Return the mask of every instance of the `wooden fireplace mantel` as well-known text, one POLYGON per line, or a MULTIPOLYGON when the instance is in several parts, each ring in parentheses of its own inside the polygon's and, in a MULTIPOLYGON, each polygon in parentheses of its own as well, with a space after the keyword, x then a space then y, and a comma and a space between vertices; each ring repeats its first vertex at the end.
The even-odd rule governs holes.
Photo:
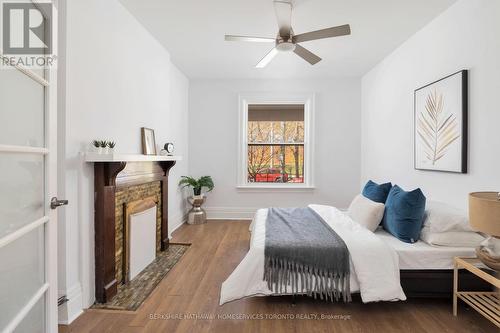
POLYGON ((117 293, 118 281, 116 280, 115 255, 115 195, 117 188, 122 188, 133 185, 143 184, 155 181, 160 181, 161 187, 162 214, 161 223, 161 251, 167 249, 169 244, 168 233, 168 175, 170 170, 181 157, 177 156, 164 156, 121 154, 104 154, 86 153, 85 158, 86 162, 94 163, 94 177, 95 207, 94 218, 95 240, 95 289, 97 302, 104 303, 108 301, 117 293))
POLYGON ((177 161, 182 160, 182 156, 162 155, 153 155, 131 154, 114 154, 116 153, 108 154, 102 154, 89 152, 85 154, 85 161, 88 162, 139 162, 170 161, 177 161))

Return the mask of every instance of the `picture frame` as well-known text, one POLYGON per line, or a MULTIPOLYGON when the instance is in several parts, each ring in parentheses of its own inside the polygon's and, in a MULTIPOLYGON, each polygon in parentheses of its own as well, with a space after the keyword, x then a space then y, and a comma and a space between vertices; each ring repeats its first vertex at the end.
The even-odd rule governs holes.
POLYGON ((142 147, 142 153, 145 155, 155 155, 157 154, 154 130, 150 128, 142 127, 141 126, 142 147))
POLYGON ((436 171, 458 173, 467 173, 468 165, 468 70, 462 70, 414 90, 414 169, 420 170, 436 171))

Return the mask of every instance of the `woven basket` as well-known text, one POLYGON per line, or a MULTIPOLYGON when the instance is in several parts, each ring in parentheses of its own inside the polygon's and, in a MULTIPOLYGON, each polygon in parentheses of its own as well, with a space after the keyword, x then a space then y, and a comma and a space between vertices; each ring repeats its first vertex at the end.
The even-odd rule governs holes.
POLYGON ((498 271, 500 271, 500 258, 494 258, 490 256, 487 252, 481 249, 481 247, 477 247, 476 250, 476 254, 479 259, 487 266, 492 269, 498 271))

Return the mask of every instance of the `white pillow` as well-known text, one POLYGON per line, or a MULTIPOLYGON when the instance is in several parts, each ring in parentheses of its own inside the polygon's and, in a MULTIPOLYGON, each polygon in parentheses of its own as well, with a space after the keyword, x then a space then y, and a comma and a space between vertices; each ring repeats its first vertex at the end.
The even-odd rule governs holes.
POLYGON ((427 243, 431 245, 443 246, 458 247, 477 247, 485 238, 479 234, 475 232, 453 231, 438 233, 431 233, 428 227, 424 227, 421 232, 420 239, 427 243))
POLYGON ((468 222, 468 218, 464 212, 449 205, 444 203, 433 201, 429 201, 426 206, 426 209, 424 217, 424 227, 429 227, 431 233, 438 233, 452 231, 472 231, 472 230, 468 222))
POLYGON ((385 205, 384 204, 375 202, 359 194, 354 198, 349 207, 347 212, 350 217, 356 222, 373 232, 377 229, 383 217, 385 205))

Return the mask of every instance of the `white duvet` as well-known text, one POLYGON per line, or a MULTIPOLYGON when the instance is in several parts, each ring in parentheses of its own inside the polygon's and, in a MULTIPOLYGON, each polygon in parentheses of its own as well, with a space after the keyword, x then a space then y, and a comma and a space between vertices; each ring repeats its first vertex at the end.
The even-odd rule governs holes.
MULTIPOLYGON (((350 261, 351 275, 350 282, 351 292, 360 292, 363 302, 407 300, 400 284, 398 257, 397 253, 374 234, 357 223, 344 213, 334 207, 321 205, 308 205, 311 209, 315 210, 323 219, 344 241, 350 253, 350 261)), ((268 209, 261 209, 257 211, 250 227, 251 233, 250 249, 242 261, 222 285, 220 299, 220 304, 251 296, 264 296, 273 295, 272 291, 268 289, 267 284, 263 279, 265 236, 265 228, 268 209)))

